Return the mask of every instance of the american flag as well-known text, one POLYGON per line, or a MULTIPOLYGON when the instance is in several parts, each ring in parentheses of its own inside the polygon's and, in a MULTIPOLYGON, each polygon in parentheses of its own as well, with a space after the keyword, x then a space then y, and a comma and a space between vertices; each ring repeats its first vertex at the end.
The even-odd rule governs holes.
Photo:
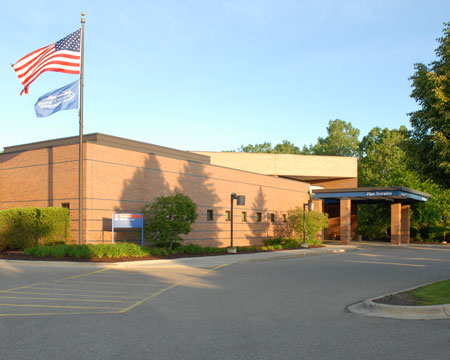
POLYGON ((46 71, 52 71, 73 74, 80 74, 80 50, 81 28, 73 33, 55 43, 37 50, 27 55, 12 65, 12 66, 24 87, 20 94, 28 94, 28 89, 31 83, 41 74, 46 71))

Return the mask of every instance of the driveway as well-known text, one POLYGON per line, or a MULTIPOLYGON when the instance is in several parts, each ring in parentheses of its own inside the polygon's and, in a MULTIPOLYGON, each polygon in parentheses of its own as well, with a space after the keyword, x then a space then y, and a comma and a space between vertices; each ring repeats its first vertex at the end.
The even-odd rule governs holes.
POLYGON ((369 317, 349 313, 346 309, 348 305, 376 296, 450 277, 450 248, 422 247, 418 246, 358 245, 358 251, 270 261, 216 264, 208 260, 117 268, 104 268, 66 264, 47 265, 0 262, 0 353, 3 359, 78 359, 83 358, 104 359, 376 359, 447 359, 450 352, 450 322, 446 320, 397 320, 369 317))

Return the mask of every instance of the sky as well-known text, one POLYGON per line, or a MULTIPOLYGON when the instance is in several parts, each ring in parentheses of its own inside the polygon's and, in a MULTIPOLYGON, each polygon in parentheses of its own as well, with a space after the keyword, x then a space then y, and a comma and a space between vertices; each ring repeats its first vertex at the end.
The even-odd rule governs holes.
POLYGON ((450 2, 446 0, 372 0, 368 1, 340 0, 130 0, 126 2, 93 0, 72 2, 23 0, 19 2, 4 2, 1 24, 2 50, 0 57, 0 97, 2 129, 0 133, 0 149, 8 146, 79 135, 79 119, 77 110, 62 111, 45 118, 36 118, 33 105, 41 95, 75 81, 79 76, 52 72, 44 73, 31 85, 29 95, 19 96, 22 87, 11 65, 30 52, 59 40, 80 28, 81 12, 85 11, 84 133, 102 133, 184 150, 220 151, 237 149, 242 145, 270 142, 274 145, 286 139, 300 147, 316 143, 318 137, 325 137, 329 120, 342 119, 361 131, 360 139, 376 126, 391 129, 409 125, 409 113, 419 108, 410 95, 415 62, 428 64, 435 59, 436 39, 442 35, 443 23, 450 21, 450 2))

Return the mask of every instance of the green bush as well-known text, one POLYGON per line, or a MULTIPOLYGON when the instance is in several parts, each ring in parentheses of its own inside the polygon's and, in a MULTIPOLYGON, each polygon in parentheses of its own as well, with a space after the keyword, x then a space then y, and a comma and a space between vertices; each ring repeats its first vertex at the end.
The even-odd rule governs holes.
POLYGON ((190 197, 180 193, 176 193, 166 197, 158 197, 154 203, 150 205, 146 205, 143 209, 144 217, 144 235, 147 240, 154 244, 172 249, 175 243, 184 241, 180 234, 188 234, 191 230, 191 226, 198 216, 196 209, 196 204, 192 201, 190 197))
POLYGON ((57 242, 64 242, 68 240, 70 233, 70 225, 69 210, 65 208, 36 208, 30 207, 28 208, 17 208, 0 211, 0 250, 22 250, 27 247, 31 247, 40 244, 49 244, 57 242))
POLYGON ((237 247, 237 252, 247 252, 251 249, 249 247, 245 246, 239 246, 241 247, 237 247))
POLYGON ((267 246, 274 245, 284 244, 285 240, 286 239, 280 238, 275 238, 271 239, 268 239, 264 240, 264 244, 267 246))
POLYGON ((89 249, 90 253, 92 257, 103 258, 110 258, 133 257, 142 257, 150 255, 151 251, 147 248, 143 248, 135 244, 131 243, 117 243, 115 244, 107 244, 91 245, 87 245, 89 249))
POLYGON ((200 254, 205 253, 205 252, 204 248, 198 245, 192 244, 188 244, 190 245, 183 246, 183 253, 186 254, 200 254))
POLYGON ((267 246, 273 246, 277 249, 283 249, 296 248, 300 247, 300 241, 296 239, 286 238, 275 238, 271 239, 266 239, 263 243, 267 246))
POLYGON ((150 251, 151 255, 156 256, 165 256, 169 255, 169 250, 165 248, 155 247, 157 248, 151 248, 150 251))
POLYGON ((48 257, 60 259, 65 257, 69 257, 78 259, 82 258, 87 259, 91 258, 88 246, 84 245, 71 245, 60 244, 56 245, 42 245, 30 248, 25 248, 25 254, 32 256, 39 257, 48 257))
POLYGON ((289 225, 293 233, 297 235, 299 240, 301 239, 305 241, 311 245, 317 245, 321 244, 321 240, 317 239, 316 236, 322 229, 328 227, 328 215, 314 211, 309 211, 304 214, 302 207, 296 207, 288 212, 289 221, 289 225), (303 220, 305 214, 306 232, 306 239, 303 239, 303 220))

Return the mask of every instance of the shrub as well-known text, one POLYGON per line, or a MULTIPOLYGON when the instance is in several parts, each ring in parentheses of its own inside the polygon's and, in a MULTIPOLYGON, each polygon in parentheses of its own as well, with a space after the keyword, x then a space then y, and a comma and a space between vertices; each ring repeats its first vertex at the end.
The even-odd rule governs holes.
POLYGON ((281 238, 274 238, 272 239, 266 239, 264 242, 264 243, 266 246, 282 244, 284 243, 285 239, 281 238))
POLYGON ((245 246, 240 246, 242 247, 237 247, 237 251, 240 252, 248 252, 250 250, 249 247, 245 246))
POLYGON ((183 246, 183 253, 186 254, 201 254, 205 253, 205 252, 204 248, 198 245, 192 244, 188 244, 190 245, 183 246))
POLYGON ((300 247, 300 241, 296 239, 288 238, 275 238, 271 239, 266 239, 263 243, 267 246, 273 246, 277 249, 283 249, 296 248, 300 247))
POLYGON ((180 234, 188 234, 191 230, 191 226, 197 218, 196 205, 188 196, 180 193, 176 193, 170 196, 157 198, 153 204, 147 205, 143 208, 144 218, 144 234, 145 238, 154 244, 172 249, 174 243, 184 241, 180 234))
POLYGON ((78 259, 81 258, 89 259, 91 257, 88 246, 84 245, 71 245, 59 244, 57 245, 42 245, 30 248, 25 248, 25 254, 38 257, 50 257, 60 259, 60 258, 69 257, 78 259))
POLYGON ((0 250, 22 250, 27 247, 35 246, 39 244, 48 244, 56 242, 63 242, 68 240, 70 232, 70 225, 69 210, 64 208, 36 208, 30 207, 28 208, 17 208, 0 211, 0 250))
POLYGON ((91 245, 87 245, 89 249, 91 256, 99 258, 110 258, 133 257, 143 257, 149 255, 150 251, 135 244, 131 243, 118 243, 114 244, 107 244, 91 245))
POLYGON ((316 239, 316 235, 324 228, 328 227, 328 218, 327 214, 320 213, 315 211, 310 211, 305 213, 306 223, 306 239, 303 239, 303 221, 304 215, 302 207, 296 207, 288 212, 289 220, 289 224, 294 234, 298 235, 298 239, 302 239, 309 244, 314 245, 322 243, 320 240, 316 239))

